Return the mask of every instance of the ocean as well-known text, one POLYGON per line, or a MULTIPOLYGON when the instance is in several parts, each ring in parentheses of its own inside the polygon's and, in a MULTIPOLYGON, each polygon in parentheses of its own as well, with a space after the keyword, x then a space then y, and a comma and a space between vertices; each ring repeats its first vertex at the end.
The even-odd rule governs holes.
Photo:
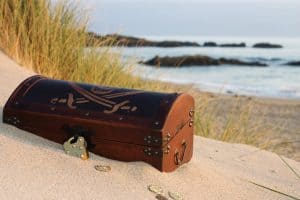
POLYGON ((129 48, 125 47, 119 48, 114 48, 120 51, 124 59, 128 61, 137 61, 149 59, 157 55, 162 56, 199 55, 204 55, 216 58, 224 57, 237 59, 245 61, 257 61, 265 63, 270 67, 252 67, 224 65, 220 66, 198 66, 170 68, 160 68, 136 64, 132 73, 146 79, 157 80, 176 83, 192 84, 201 90, 219 93, 225 93, 263 97, 290 99, 300 99, 300 67, 282 65, 291 61, 300 61, 300 38, 269 38, 223 37, 197 37, 191 36, 187 37, 177 36, 138 36, 153 40, 168 40, 187 41, 198 42, 200 45, 207 41, 213 41, 219 44, 228 43, 235 43, 246 42, 247 48, 194 47, 160 48, 154 47, 145 47, 129 48), (261 42, 266 42, 283 45, 283 49, 262 49, 252 48, 252 45, 261 42))

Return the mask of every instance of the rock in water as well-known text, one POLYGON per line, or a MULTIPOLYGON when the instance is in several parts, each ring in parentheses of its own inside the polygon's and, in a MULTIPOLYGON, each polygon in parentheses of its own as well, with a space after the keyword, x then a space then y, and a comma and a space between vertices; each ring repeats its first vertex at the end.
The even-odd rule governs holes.
POLYGON ((213 42, 206 42, 202 45, 205 47, 217 47, 217 43, 213 42))
POLYGON ((205 42, 203 45, 203 47, 246 47, 246 43, 227 43, 218 45, 216 42, 214 42, 208 41, 210 42, 205 42))
POLYGON ((249 62, 241 61, 236 59, 232 59, 220 58, 219 61, 220 64, 229 65, 235 65, 250 66, 259 66, 263 67, 268 65, 263 63, 257 62, 249 62))
POLYGON ((177 41, 153 41, 153 46, 160 47, 199 47, 200 45, 198 43, 194 42, 189 42, 185 41, 187 42, 177 41))
POLYGON ((195 55, 191 56, 182 56, 168 57, 170 56, 162 57, 156 56, 153 58, 144 62, 139 62, 146 65, 156 66, 167 67, 171 67, 192 66, 208 66, 215 65, 213 66, 224 65, 231 65, 252 66, 267 66, 266 64, 257 62, 248 62, 242 61, 235 59, 229 59, 223 58, 217 59, 206 56, 200 55, 195 55))
POLYGON ((219 64, 218 60, 205 56, 185 56, 171 57, 167 57, 169 56, 163 57, 155 56, 155 57, 143 63, 147 65, 160 66, 172 66, 170 67, 183 66, 202 65, 219 65, 219 64))
POLYGON ((283 48, 283 46, 278 44, 264 43, 257 43, 253 45, 253 48, 283 48))
POLYGON ((300 66, 300 61, 291 61, 293 62, 289 62, 284 65, 299 66, 300 66))
POLYGON ((183 41, 159 41, 147 40, 149 39, 135 37, 116 34, 113 34, 102 36, 92 32, 89 32, 88 35, 89 41, 88 39, 87 46, 91 46, 93 45, 93 41, 101 41, 99 42, 108 41, 112 41, 109 43, 106 44, 108 45, 116 46, 137 47, 197 47, 201 46, 199 44, 195 42, 183 41))
POLYGON ((246 44, 244 43, 230 43, 226 44, 220 44, 219 47, 246 47, 246 44))

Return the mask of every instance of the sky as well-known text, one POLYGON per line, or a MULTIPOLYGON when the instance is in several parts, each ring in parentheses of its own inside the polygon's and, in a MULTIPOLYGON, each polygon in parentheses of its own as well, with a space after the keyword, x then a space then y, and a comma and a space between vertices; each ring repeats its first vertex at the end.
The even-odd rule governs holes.
POLYGON ((235 36, 260 37, 300 37, 300 0, 85 0, 84 7, 89 10, 91 17, 90 30, 100 34, 117 33, 128 35, 144 36, 148 35, 163 36, 235 36))

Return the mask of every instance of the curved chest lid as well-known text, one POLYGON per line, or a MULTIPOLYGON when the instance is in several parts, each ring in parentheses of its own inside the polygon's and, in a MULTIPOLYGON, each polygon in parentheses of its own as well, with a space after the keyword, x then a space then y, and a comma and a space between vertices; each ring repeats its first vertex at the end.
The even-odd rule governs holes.
POLYGON ((81 118, 93 120, 108 121, 117 121, 132 126, 139 126, 147 128, 161 129, 173 103, 180 94, 174 93, 169 94, 165 93, 149 92, 138 90, 108 87, 79 83, 49 79, 41 76, 33 76, 24 81, 15 91, 10 98, 6 106, 26 111, 35 112, 46 114, 62 115, 77 118, 81 118))

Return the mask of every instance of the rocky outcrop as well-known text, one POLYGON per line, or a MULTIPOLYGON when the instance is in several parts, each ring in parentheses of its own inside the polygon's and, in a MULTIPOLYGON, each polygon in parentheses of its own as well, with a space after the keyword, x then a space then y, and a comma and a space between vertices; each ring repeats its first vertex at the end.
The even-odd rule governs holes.
MULTIPOLYGON (((114 34, 102 36, 96 34, 90 31, 89 36, 89 41, 97 40, 100 41, 109 41, 110 46, 116 46, 137 47, 197 47, 201 46, 198 43, 194 42, 171 41, 153 41, 142 38, 114 34)), ((92 46, 92 42, 88 42, 87 46, 92 46)))
POLYGON ((151 41, 148 45, 148 46, 163 47, 198 47, 201 46, 197 43, 193 42, 189 42, 173 41, 169 41, 153 42, 153 40, 151 45, 151 41))
POLYGON ((185 66, 192 66, 199 65, 197 66, 206 65, 219 65, 218 60, 211 58, 207 56, 195 55, 197 56, 185 56, 171 57, 165 56, 167 57, 162 57, 156 56, 153 58, 143 63, 143 64, 156 66, 160 66, 164 67, 164 66, 168 67, 185 66))
MULTIPOLYGON (((218 43, 211 41, 205 42, 204 41, 203 46, 196 42, 184 41, 174 41, 170 40, 162 41, 155 41, 142 38, 135 37, 116 34, 100 35, 97 34, 93 32, 89 32, 88 35, 86 44, 88 45, 86 46, 95 46, 96 44, 100 44, 104 46, 116 46, 137 47, 237 47, 241 48, 246 47, 246 43, 243 42, 239 43, 232 43, 216 44, 218 43)), ((253 48, 282 48, 283 46, 278 44, 264 43, 257 43, 253 45, 253 48)))
POLYGON ((210 42, 205 42, 203 45, 203 47, 246 47, 246 44, 244 43, 233 43, 217 44, 216 42, 208 41, 210 42))
POLYGON ((253 48, 283 48, 283 46, 278 44, 264 43, 257 43, 253 45, 253 48))
POLYGON ((217 47, 218 46, 216 42, 206 42, 202 45, 205 47, 217 47))
POLYGON ((220 44, 219 47, 246 47, 246 44, 244 43, 230 43, 226 44, 220 44))
POLYGON ((267 66, 266 64, 258 62, 248 62, 242 61, 235 59, 229 59, 223 58, 217 59, 206 56, 199 55, 195 55, 193 56, 187 56, 167 57, 169 56, 163 57, 155 56, 155 57, 151 59, 140 63, 147 65, 156 66, 167 67, 171 67, 192 66, 198 66, 225 65, 232 65, 253 66, 258 66, 263 67, 267 66))
POLYGON ((296 66, 300 66, 300 61, 291 61, 293 62, 289 62, 284 65, 296 66))
POLYGON ((234 65, 249 66, 254 66, 267 67, 268 65, 264 63, 256 62, 248 62, 235 59, 220 58, 219 60, 218 58, 218 60, 221 66, 222 65, 234 65))

